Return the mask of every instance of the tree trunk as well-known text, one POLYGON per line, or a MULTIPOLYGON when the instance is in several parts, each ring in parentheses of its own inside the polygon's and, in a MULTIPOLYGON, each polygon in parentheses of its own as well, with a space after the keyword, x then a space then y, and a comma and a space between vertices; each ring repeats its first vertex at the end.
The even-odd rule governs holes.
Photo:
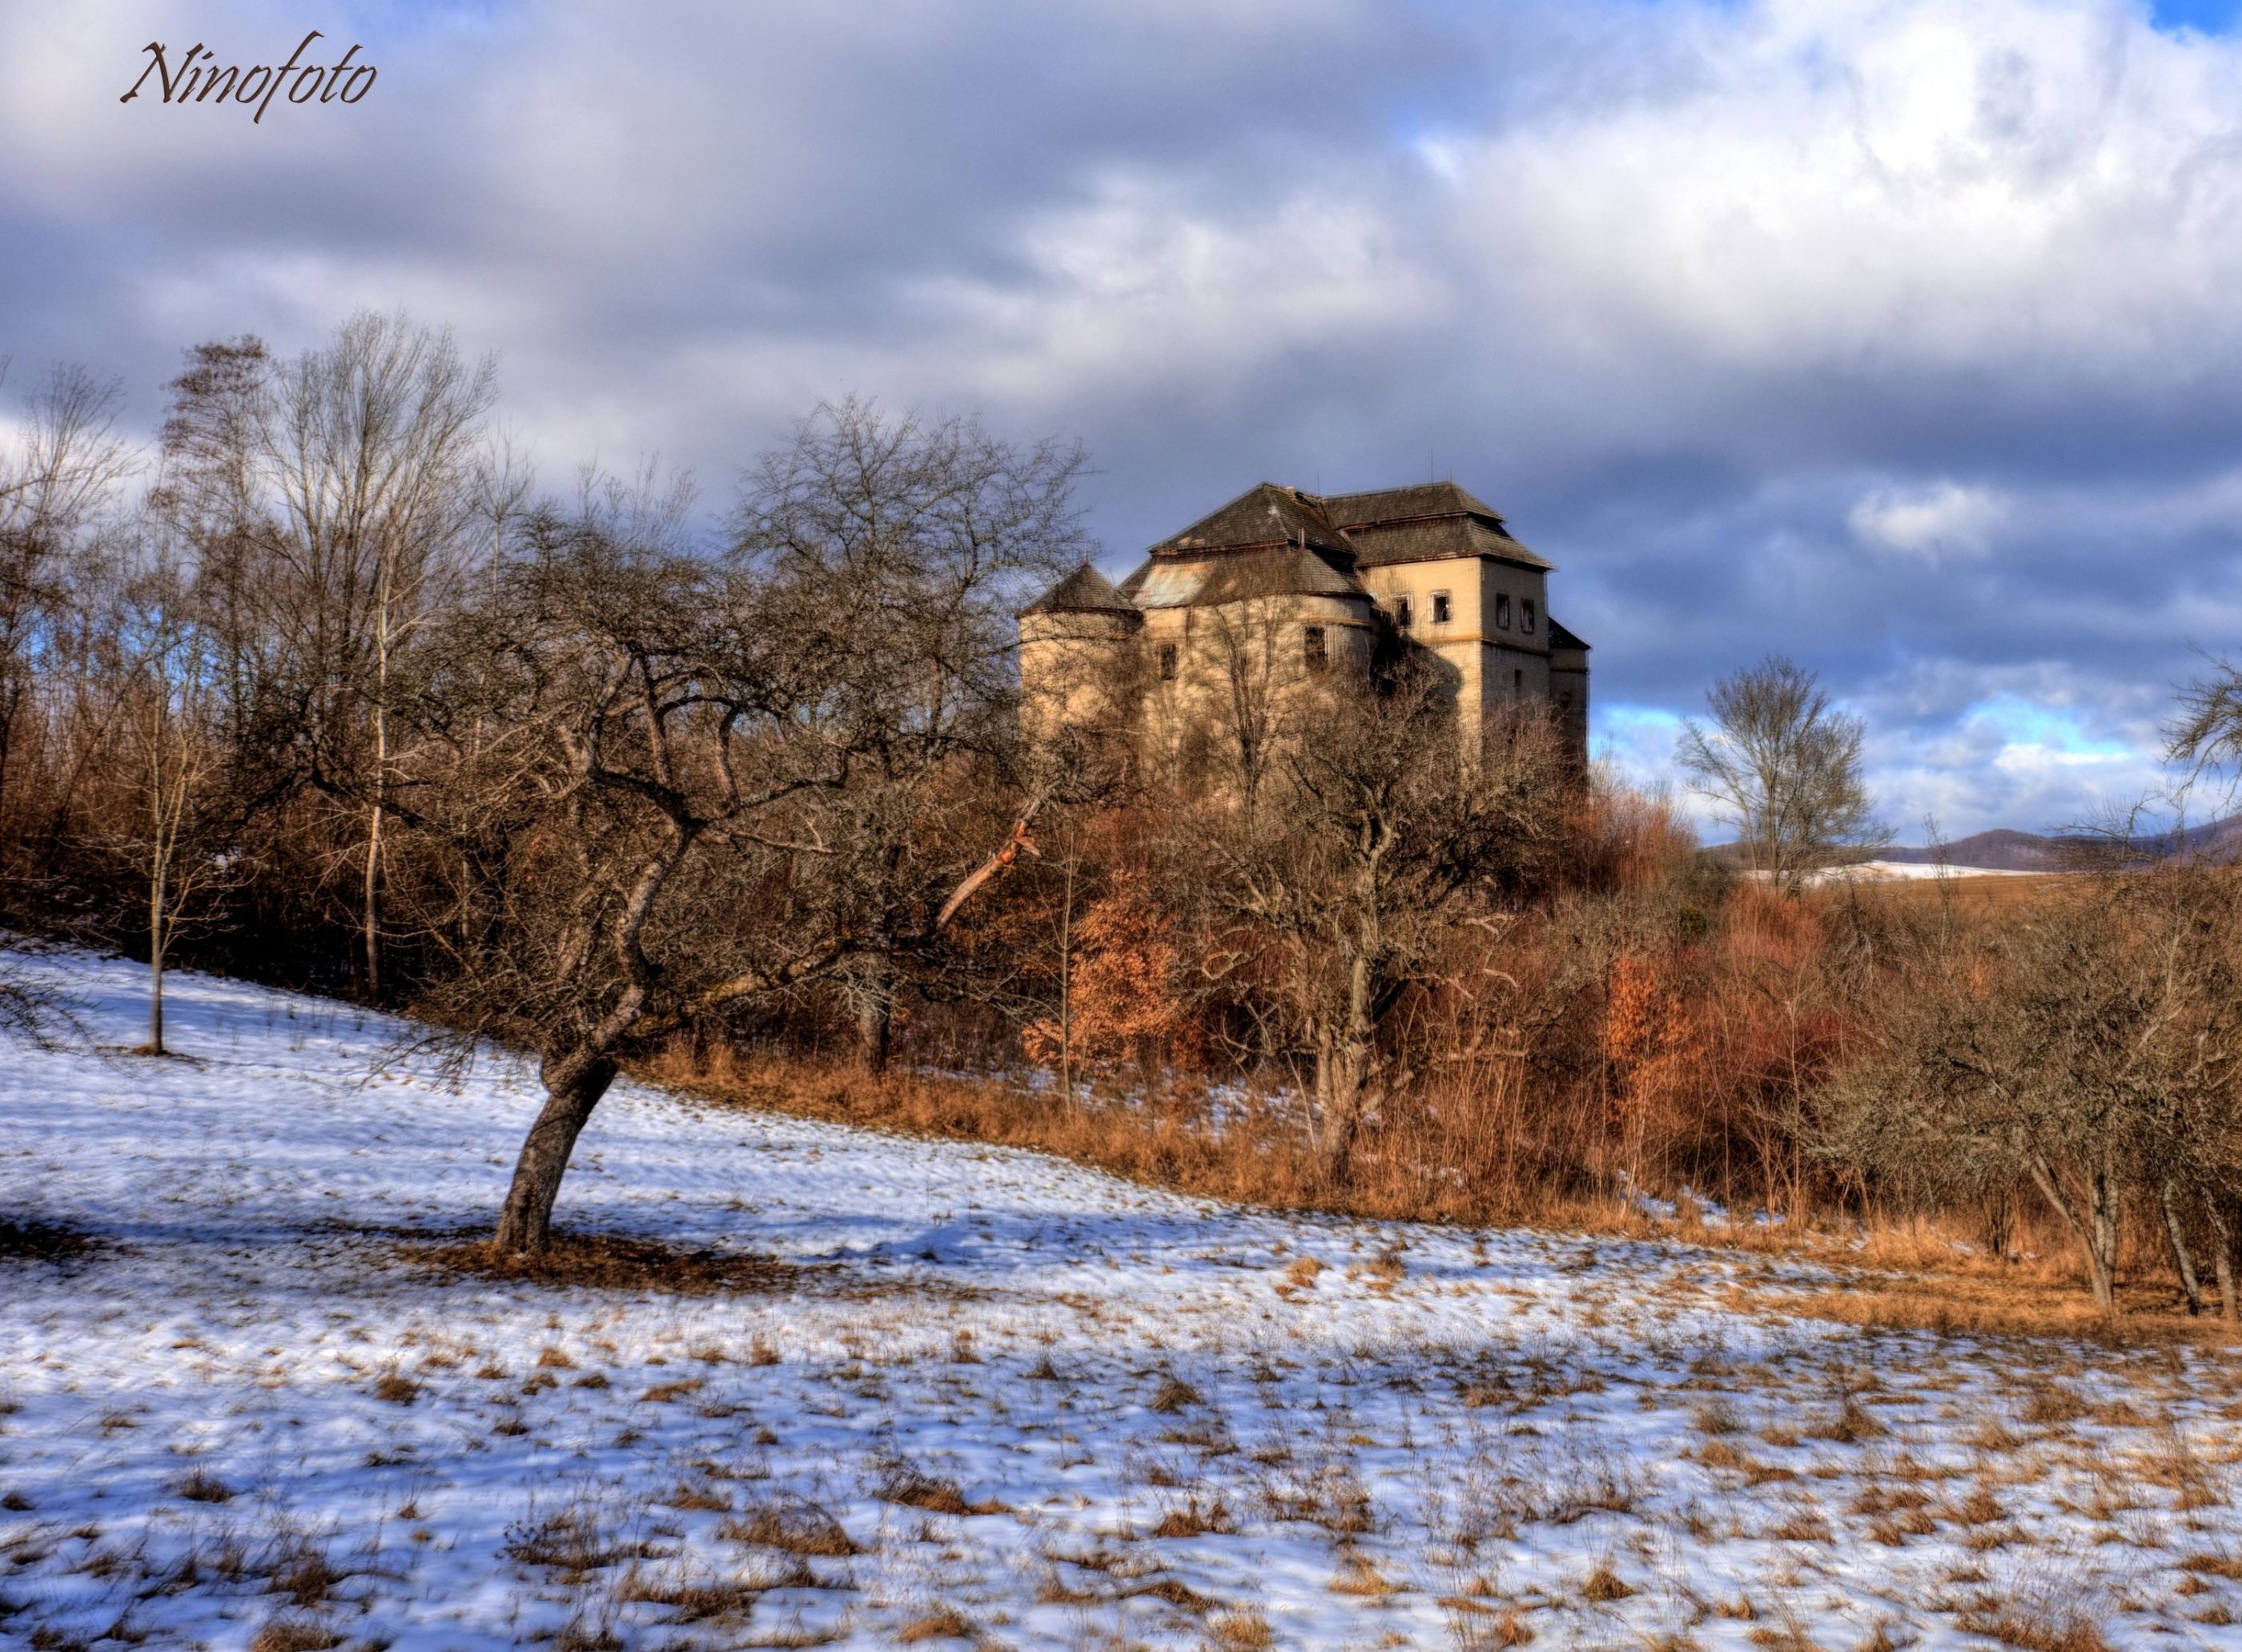
POLYGON ((2234 1264, 2234 1235, 2218 1192, 2205 1192, 2203 1202, 2212 1229, 2213 1242, 2213 1272, 2220 1294, 2223 1317, 2232 1324, 2242 1317, 2242 1305, 2239 1305, 2234 1264))
POLYGON ((616 1074, 615 1064, 608 1058, 580 1049, 558 1058, 547 1057, 540 1071, 548 1098, 524 1141, 491 1248, 495 1256, 540 1254, 549 1245, 553 1209, 578 1137, 616 1074))
POLYGON ((883 1078, 888 1071, 891 1053, 894 991, 893 976, 884 961, 876 962, 856 984, 856 1016, 860 1059, 866 1073, 876 1078, 883 1078))
POLYGON ((1321 1170, 1328 1185, 1344 1186, 1352 1172, 1352 1156, 1359 1132, 1366 1068, 1363 1046, 1346 1038, 1327 1038, 1319 1043, 1314 1078, 1319 1123, 1321 1170))
POLYGON ((1076 865, 1075 856, 1071 852, 1065 866, 1058 940, 1058 975, 1060 1044, 1059 1061, 1063 1107, 1071 1110, 1074 1101, 1072 1047, 1071 985, 1071 924, 1076 865))
POLYGON ((363 872, 363 960, 366 999, 377 1003, 380 996, 379 897, 385 810, 378 802, 370 811, 369 835, 363 872))
POLYGON ((2015 1209, 2010 1192, 2004 1187, 1996 1189, 1987 1195, 1981 1213, 1984 1241, 1996 1260, 2006 1261, 2013 1246, 2015 1209))
POLYGON ((2166 1232, 2191 1318, 2201 1314, 2203 1301, 2198 1273, 2186 1240, 2172 1178, 2165 1178, 2160 1186, 2160 1198, 2166 1232))
MULTIPOLYGON (((363 956, 366 1000, 379 1003, 381 989, 380 931, 380 887, 386 818, 387 735, 385 708, 378 702, 374 710, 373 802, 369 812, 369 832, 363 872, 363 956)), ((381 641, 378 682, 382 693, 386 694, 388 665, 386 632, 381 641)))
POLYGON ((165 881, 159 851, 150 888, 150 994, 148 1031, 145 1054, 160 1057, 165 1054, 164 1017, 164 986, 165 903, 165 881))
MULTIPOLYGON (((1350 964, 1345 1012, 1341 1027, 1319 1039, 1317 1074, 1318 1101, 1324 1130, 1322 1166, 1326 1179, 1333 1185, 1344 1185, 1351 1173, 1351 1158, 1359 1131, 1365 1093, 1370 1081, 1374 1038, 1369 937, 1366 937, 1350 964)), ((1374 918, 1365 919, 1365 928, 1374 935, 1374 918)))
POLYGON ((2114 1301, 2113 1279, 2117 1228, 2114 1207, 2114 1192, 2106 1176, 2098 1171, 2089 1175, 2089 1210, 2082 1213, 2066 1193, 2054 1170, 2044 1158, 2034 1158, 2027 1166, 2033 1183, 2080 1246, 2095 1302, 2107 1312, 2114 1301))
POLYGON ((2105 1313, 2113 1311, 2116 1266, 2120 1233, 2119 1192, 2114 1178, 2106 1167, 2098 1167, 2091 1175, 2090 1195, 2091 1205, 2088 1261, 2091 1283, 2096 1302, 2105 1313))

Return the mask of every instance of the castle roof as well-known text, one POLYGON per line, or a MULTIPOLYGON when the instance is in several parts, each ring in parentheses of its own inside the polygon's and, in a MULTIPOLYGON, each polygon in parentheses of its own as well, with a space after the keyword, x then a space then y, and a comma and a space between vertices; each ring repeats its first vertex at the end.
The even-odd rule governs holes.
POLYGON ((1572 649, 1585 652, 1589 651, 1590 645, 1551 617, 1547 620, 1548 645, 1552 650, 1572 649))
POLYGON ((1344 534, 1321 509, 1321 501, 1294 489, 1264 481, 1170 538, 1150 547, 1152 555, 1186 556, 1200 552, 1231 550, 1290 543, 1304 544, 1343 553, 1351 552, 1344 534))
POLYGON ((1325 496, 1322 502, 1343 527, 1406 518, 1466 513, 1483 517, 1500 526, 1501 519, 1494 510, 1451 480, 1325 496))
POLYGON ((1272 596, 1319 596, 1368 600, 1367 591, 1353 571, 1353 555, 1345 549, 1282 542, 1252 547, 1223 547, 1196 554, 1189 550, 1154 556, 1121 583, 1119 594, 1142 609, 1205 606, 1272 596))
POLYGON ((1547 573, 1554 566, 1510 536, 1499 514, 1453 482, 1437 482, 1324 497, 1264 481, 1171 537, 1149 547, 1152 557, 1183 557, 1288 543, 1348 554, 1356 567, 1469 557, 1487 557, 1547 573))
POLYGON ((1077 613, 1111 613, 1136 614, 1139 610, 1091 565, 1086 562, 1024 610, 1022 614, 1077 613))
MULTIPOLYGON (((1268 595, 1369 596, 1357 569, 1453 559, 1487 558, 1544 573, 1554 566, 1510 535, 1499 513, 1450 480, 1326 496, 1264 481, 1149 549, 1150 559, 1116 588, 1087 563, 1023 612, 1029 614, 1140 612, 1144 609, 1202 606, 1268 595)), ((1552 623, 1552 646, 1585 648, 1587 645, 1552 623)))

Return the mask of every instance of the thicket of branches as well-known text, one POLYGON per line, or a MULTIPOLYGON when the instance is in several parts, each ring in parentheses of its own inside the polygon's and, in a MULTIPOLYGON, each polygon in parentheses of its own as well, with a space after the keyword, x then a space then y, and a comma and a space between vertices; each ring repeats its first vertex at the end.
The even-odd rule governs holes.
MULTIPOLYGON (((1738 821, 1753 866, 1742 875, 1702 851, 1668 805, 1572 767, 1538 716, 1495 719, 1463 755, 1448 689, 1396 646, 1379 649, 1374 694, 1279 676, 1292 658, 1241 610, 1209 634, 1227 650, 1221 707, 1170 767, 1110 738, 1022 737, 1013 614, 1090 552, 1074 500, 1080 452, 847 402, 818 409, 768 453, 748 453, 728 514, 658 474, 542 489, 495 432, 496 373, 404 317, 360 315, 293 360, 245 338, 191 349, 151 453, 117 438, 117 390, 69 371, 33 389, 0 450, 0 919, 129 949, 151 964, 149 1052, 164 1050, 161 974, 176 959, 394 1005, 534 1053, 547 1086, 497 1226, 509 1252, 543 1247, 571 1152, 616 1073, 638 1062, 705 1078, 749 1058, 983 1073, 970 1126, 1213 1187, 1379 1213, 1501 1219, 1695 1194, 1794 1220, 1919 1209, 1967 1219, 1997 1253, 2035 1221, 2068 1236, 2105 1302, 2131 1242, 2167 1261, 2191 1305, 2234 1300, 2242 892, 2221 868, 2117 862, 1994 910, 1816 886, 1815 874, 1874 838, 1854 723, 1797 668, 1777 659, 1721 682, 1682 756, 1738 821)), ((2232 695, 2210 685, 2192 702, 2198 749, 2225 753, 2232 695)))

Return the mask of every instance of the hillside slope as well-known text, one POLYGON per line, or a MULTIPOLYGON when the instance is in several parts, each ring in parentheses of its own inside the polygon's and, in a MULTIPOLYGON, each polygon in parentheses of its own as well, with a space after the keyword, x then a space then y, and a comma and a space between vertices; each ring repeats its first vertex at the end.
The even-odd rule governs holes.
MULTIPOLYGON (((1284 1218, 1160 1195, 1037 1157, 691 1107, 643 1086, 621 1085, 587 1133, 560 1217, 703 1252, 701 1266, 768 1258, 764 1288, 701 1294, 547 1286, 429 1272, 412 1239, 487 1221, 535 1095, 517 1064, 487 1060, 458 1088, 399 1044, 411 1028, 332 1003, 181 976, 171 1011, 181 1060, 11 1048, 0 1069, 0 1215, 71 1226, 104 1246, 76 1259, 0 1262, 0 1643, 74 1646, 117 1632, 168 1648, 732 1648, 755 1645, 1307 1648, 1512 1644, 1763 1646, 1771 1623, 1803 1645, 1982 1644, 1967 1625, 2079 1617, 2118 1643, 2234 1644, 2211 1610, 2242 1615, 2241 1574, 2189 1558, 2242 1554, 2233 1485, 2232 1380, 2191 1352, 2151 1360, 1883 1335, 1728 1307, 1743 1264, 1682 1246, 1284 1218)), ((50 954, 13 963, 75 994, 97 1038, 119 1047, 138 1036, 140 975, 131 965, 50 954)))

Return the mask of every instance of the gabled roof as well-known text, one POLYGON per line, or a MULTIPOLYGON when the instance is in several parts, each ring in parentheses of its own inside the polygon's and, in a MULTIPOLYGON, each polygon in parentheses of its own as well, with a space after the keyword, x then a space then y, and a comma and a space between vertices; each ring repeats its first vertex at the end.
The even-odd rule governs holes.
POLYGON ((1554 566, 1509 535, 1498 513, 1451 481, 1324 497, 1265 481, 1150 550, 1155 559, 1185 557, 1285 544, 1303 545, 1350 556, 1361 567, 1483 556, 1547 573, 1554 566))
POLYGON ((1467 557, 1487 557, 1547 573, 1554 566, 1508 535, 1493 519, 1467 514, 1360 523, 1347 532, 1361 567, 1376 567, 1467 557))
POLYGON ((1022 611, 1023 614, 1074 613, 1112 613, 1136 614, 1139 611, 1096 567, 1086 562, 1022 611))
POLYGON ((1188 555, 1196 552, 1301 542, 1342 553, 1350 550, 1345 534, 1332 522, 1312 495, 1264 481, 1175 535, 1150 547, 1153 555, 1188 555))
POLYGON ((1254 548, 1226 547, 1194 555, 1189 551, 1156 554, 1123 581, 1118 592, 1140 609, 1198 607, 1274 596, 1319 596, 1368 600, 1368 593, 1353 571, 1352 556, 1345 551, 1279 543, 1254 548))
POLYGON ((1322 501, 1333 520, 1344 527, 1413 517, 1466 514, 1484 517, 1499 527, 1502 519, 1489 507, 1452 481, 1440 481, 1391 488, 1325 496, 1322 501))

